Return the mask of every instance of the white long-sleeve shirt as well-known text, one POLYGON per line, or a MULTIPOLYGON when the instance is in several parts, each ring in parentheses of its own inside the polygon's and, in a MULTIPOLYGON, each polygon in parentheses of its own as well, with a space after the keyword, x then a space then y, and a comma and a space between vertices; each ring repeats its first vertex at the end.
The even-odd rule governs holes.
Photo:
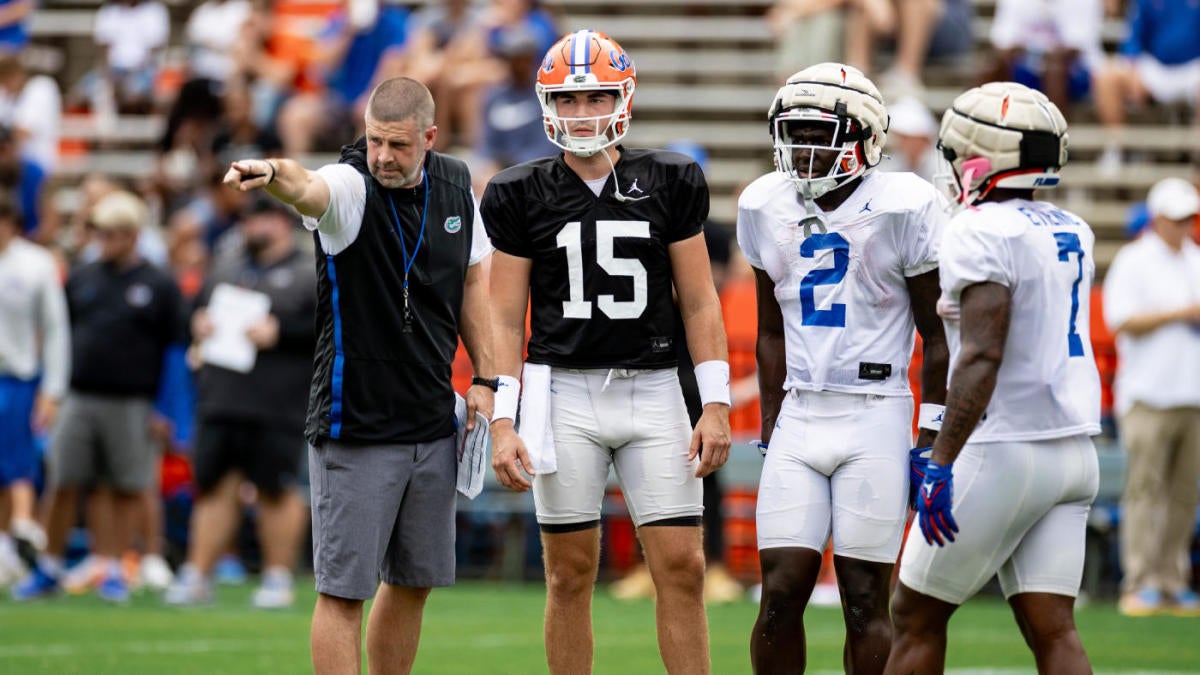
POLYGON ((41 393, 59 399, 65 394, 69 380, 70 364, 69 321, 65 298, 56 263, 50 253, 40 246, 19 238, 10 242, 0 253, 0 374, 28 380, 42 372, 41 393))

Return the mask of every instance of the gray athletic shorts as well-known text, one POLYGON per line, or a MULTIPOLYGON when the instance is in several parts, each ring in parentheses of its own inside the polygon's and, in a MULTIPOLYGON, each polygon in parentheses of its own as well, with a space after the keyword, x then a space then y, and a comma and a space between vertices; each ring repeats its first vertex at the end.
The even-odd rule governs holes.
POLYGON ((332 596, 364 600, 374 596, 380 580, 391 585, 422 588, 448 586, 455 582, 455 522, 457 458, 452 436, 427 443, 382 445, 348 445, 329 439, 309 448, 314 565, 317 592, 332 596))
POLYGON ((49 481, 54 486, 79 487, 99 483, 106 484, 123 493, 138 493, 150 488, 157 475, 157 448, 150 435, 149 426, 152 404, 150 399, 86 394, 72 391, 66 397, 58 415, 58 421, 52 434, 49 458, 49 481))

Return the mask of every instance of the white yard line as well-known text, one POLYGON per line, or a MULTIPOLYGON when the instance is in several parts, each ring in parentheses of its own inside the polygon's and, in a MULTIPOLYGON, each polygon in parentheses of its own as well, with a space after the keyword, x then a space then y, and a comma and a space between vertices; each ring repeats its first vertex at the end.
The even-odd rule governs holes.
POLYGON ((168 654, 281 651, 292 649, 296 646, 292 640, 249 640, 232 639, 228 640, 175 640, 104 643, 95 642, 19 644, 0 645, 0 658, 37 657, 63 657, 112 652, 139 654, 163 653, 168 654))

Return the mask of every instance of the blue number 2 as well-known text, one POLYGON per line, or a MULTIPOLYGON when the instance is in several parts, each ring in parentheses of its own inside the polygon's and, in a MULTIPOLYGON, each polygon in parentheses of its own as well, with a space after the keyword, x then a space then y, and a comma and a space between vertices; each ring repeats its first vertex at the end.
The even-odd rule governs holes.
POLYGON ((1060 232, 1053 235, 1056 241, 1059 261, 1069 262, 1069 254, 1078 253, 1078 273, 1072 286, 1071 297, 1071 307, 1068 336, 1069 357, 1084 356, 1084 349, 1081 337, 1077 331, 1076 324, 1079 307, 1079 300, 1078 293, 1083 274, 1083 261, 1084 251, 1077 233, 1060 232))
POLYGON ((811 270, 802 280, 800 286, 800 298, 802 313, 802 324, 808 326, 845 327, 845 304, 835 303, 828 309, 816 310, 814 299, 814 290, 815 286, 837 284, 845 277, 849 263, 849 243, 838 233, 813 234, 801 244, 800 255, 805 258, 813 258, 816 251, 830 249, 834 250, 834 266, 830 268, 820 268, 811 270))

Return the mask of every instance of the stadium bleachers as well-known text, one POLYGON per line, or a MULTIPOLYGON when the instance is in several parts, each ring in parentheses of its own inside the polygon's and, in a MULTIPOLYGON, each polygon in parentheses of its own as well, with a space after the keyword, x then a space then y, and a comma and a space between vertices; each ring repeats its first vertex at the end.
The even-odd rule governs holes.
MULTIPOLYGON (((775 90, 774 43, 762 18, 771 0, 556 0, 545 3, 562 17, 562 28, 596 27, 616 36, 635 58, 640 78, 629 142, 635 145, 660 146, 682 137, 699 141, 709 149, 713 215, 730 222, 735 215, 735 190, 771 167, 770 143, 764 113, 775 90)), ((1089 103, 1072 108, 1071 148, 1072 164, 1064 171, 1065 186, 1055 198, 1087 219, 1098 233, 1097 261, 1102 272, 1123 240, 1127 208, 1155 181, 1169 175, 1186 176, 1190 171, 1186 149, 1200 147, 1200 136, 1189 126, 1171 123, 1160 109, 1134 115, 1126 139, 1139 153, 1117 179, 1105 177, 1092 165, 1105 141, 1089 103)), ((162 117, 124 118, 102 138, 89 116, 74 116, 64 122, 64 142, 88 148, 86 153, 66 158, 59 181, 67 186, 66 195, 55 202, 60 209, 71 207, 70 186, 82 174, 98 170, 136 178, 154 169, 152 146, 163 128, 162 117)), ((59 74, 64 88, 78 78, 81 65, 92 63, 91 22, 100 0, 49 0, 35 14, 31 28, 37 43, 68 55, 59 74)), ((973 0, 977 15, 972 28, 978 48, 959 63, 931 65, 925 73, 925 102, 938 114, 969 84, 985 58, 994 0, 973 0)), ((178 44, 191 2, 168 2, 175 25, 172 44, 178 44)), ((1104 25, 1104 44, 1111 52, 1122 35, 1122 20, 1110 18, 1104 25)), ((412 0, 402 4, 416 8, 433 0, 412 0)))

